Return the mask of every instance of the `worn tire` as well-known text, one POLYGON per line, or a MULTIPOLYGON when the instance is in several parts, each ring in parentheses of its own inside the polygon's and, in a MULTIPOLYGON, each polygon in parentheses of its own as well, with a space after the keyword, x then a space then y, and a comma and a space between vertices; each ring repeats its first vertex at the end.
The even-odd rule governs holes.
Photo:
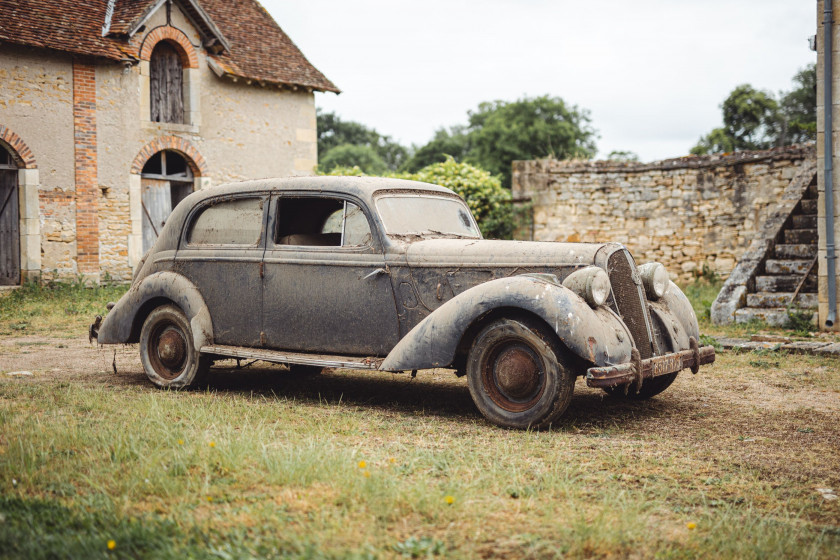
POLYGON ((564 413, 570 403, 574 387, 575 377, 573 370, 564 362, 562 349, 554 334, 538 322, 524 319, 499 319, 489 324, 479 332, 472 345, 467 362, 467 373, 470 393, 474 402, 483 415, 491 422, 502 427, 521 429, 538 429, 548 427, 564 413))
POLYGON ((625 395, 625 386, 620 386, 602 389, 611 397, 634 400, 647 400, 663 392, 673 383, 677 376, 678 372, 673 373, 645 380, 640 391, 635 391, 635 383, 631 383, 625 395))
POLYGON ((324 368, 320 366, 316 366, 299 364, 288 364, 289 370, 290 373, 296 376, 305 377, 320 375, 323 371, 324 368))
POLYGON ((208 356, 201 355, 195 346, 189 321, 178 307, 171 305, 164 305, 153 310, 145 320, 140 334, 140 355, 142 364, 147 375, 154 384, 163 388, 183 388, 191 386, 202 380, 209 368, 211 361, 208 356))

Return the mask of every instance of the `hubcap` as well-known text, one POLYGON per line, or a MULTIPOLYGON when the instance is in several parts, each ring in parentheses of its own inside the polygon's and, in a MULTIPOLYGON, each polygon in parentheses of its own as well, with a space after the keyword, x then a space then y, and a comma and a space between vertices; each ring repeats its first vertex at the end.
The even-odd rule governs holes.
POLYGON ((186 343, 181 333, 177 330, 172 328, 167 328, 161 335, 158 340, 157 353, 162 364, 171 370, 178 370, 183 363, 186 355, 186 343))
POLYGON ((495 376, 497 384, 502 393, 514 400, 530 399, 541 385, 539 364, 535 360, 531 353, 520 347, 514 347, 507 349, 500 353, 496 360, 495 367, 495 376))

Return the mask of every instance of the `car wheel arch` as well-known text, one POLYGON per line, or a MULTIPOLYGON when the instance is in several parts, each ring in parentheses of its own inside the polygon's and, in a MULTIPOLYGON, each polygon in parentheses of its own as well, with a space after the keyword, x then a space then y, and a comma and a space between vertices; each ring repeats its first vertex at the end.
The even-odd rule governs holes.
POLYGON ((531 310, 513 306, 506 306, 493 309, 477 317, 467 328, 463 333, 457 346, 455 363, 459 358, 466 358, 478 334, 488 325, 500 319, 521 320, 542 325, 547 335, 552 337, 553 342, 559 347, 570 362, 576 362, 580 360, 576 353, 570 350, 564 342, 543 317, 531 310))

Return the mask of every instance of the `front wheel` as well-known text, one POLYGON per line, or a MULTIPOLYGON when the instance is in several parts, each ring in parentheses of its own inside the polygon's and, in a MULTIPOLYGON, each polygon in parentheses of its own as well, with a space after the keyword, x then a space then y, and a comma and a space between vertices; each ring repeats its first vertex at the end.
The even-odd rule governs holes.
POLYGON ((562 350, 553 333, 535 321, 520 319, 498 319, 481 330, 473 343, 467 362, 467 373, 470 393, 477 407, 488 420, 502 427, 522 429, 547 427, 564 413, 570 402, 574 387, 575 377, 572 370, 563 360, 562 350))
POLYGON ((140 343, 140 355, 142 364, 149 379, 158 386, 164 388, 182 388, 190 386, 201 380, 209 368, 210 360, 207 356, 202 356, 194 344, 190 323, 179 308, 173 305, 164 305, 153 310, 146 319, 141 330, 140 343))

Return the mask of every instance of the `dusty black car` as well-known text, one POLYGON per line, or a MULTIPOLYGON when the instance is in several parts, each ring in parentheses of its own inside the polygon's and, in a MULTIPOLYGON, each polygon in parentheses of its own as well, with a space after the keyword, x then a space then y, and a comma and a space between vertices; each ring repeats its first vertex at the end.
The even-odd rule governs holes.
POLYGON ((638 266, 620 243, 588 244, 484 240, 465 202, 449 189, 422 183, 390 179, 346 177, 311 177, 252 181, 213 188, 189 195, 172 213, 155 244, 138 267, 130 290, 116 303, 95 333, 100 344, 139 343, 143 366, 150 379, 160 387, 184 387, 193 384, 221 357, 249 358, 289 364, 291 369, 330 367, 395 371, 448 367, 468 376, 470 392, 480 412, 497 425, 520 428, 548 426, 568 408, 576 376, 586 376, 587 384, 621 396, 646 399, 667 389, 680 370, 714 362, 713 347, 698 347, 698 324, 691 305, 659 263, 638 266))

